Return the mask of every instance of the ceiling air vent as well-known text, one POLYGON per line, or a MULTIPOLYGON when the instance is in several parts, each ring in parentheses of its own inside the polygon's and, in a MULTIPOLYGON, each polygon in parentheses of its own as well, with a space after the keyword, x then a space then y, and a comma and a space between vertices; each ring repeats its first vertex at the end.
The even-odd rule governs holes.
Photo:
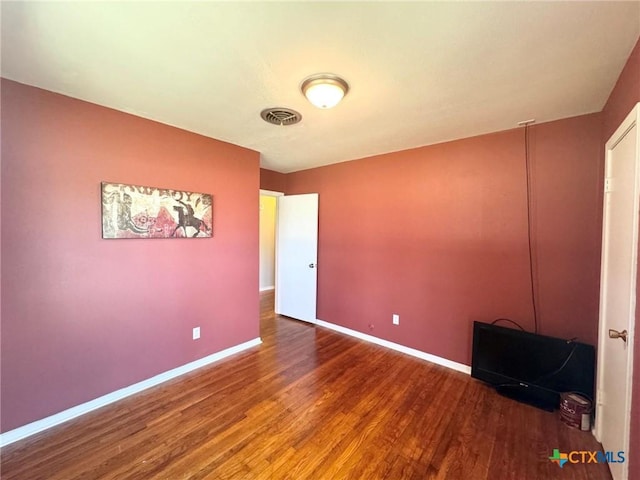
POLYGON ((283 126, 292 125, 300 122, 302 118, 301 114, 291 109, 278 107, 274 108, 269 108, 262 111, 261 114, 262 119, 271 124, 283 126))

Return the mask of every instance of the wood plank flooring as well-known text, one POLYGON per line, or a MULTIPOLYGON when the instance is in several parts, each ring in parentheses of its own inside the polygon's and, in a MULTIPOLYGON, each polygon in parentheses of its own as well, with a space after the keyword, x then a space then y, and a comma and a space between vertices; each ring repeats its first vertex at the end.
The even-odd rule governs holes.
POLYGON ((592 435, 567 428, 556 415, 500 397, 490 388, 464 374, 323 329, 273 315, 273 294, 261 295, 262 345, 7 447, 0 452, 2 480, 73 479, 259 479, 445 479, 449 480, 518 479, 611 479, 606 464, 567 464, 561 469, 548 459, 555 447, 562 452, 600 449, 592 435))

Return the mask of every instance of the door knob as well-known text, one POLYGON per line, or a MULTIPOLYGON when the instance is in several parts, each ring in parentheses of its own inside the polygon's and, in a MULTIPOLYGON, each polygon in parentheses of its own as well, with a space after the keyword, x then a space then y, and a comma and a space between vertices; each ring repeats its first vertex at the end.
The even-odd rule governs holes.
POLYGON ((613 329, 609 329, 608 333, 609 337, 610 338, 614 339, 621 338, 626 344, 627 338, 627 330, 623 330, 622 332, 619 332, 613 329))
POLYGON ((316 266, 316 264, 312 263, 311 262, 308 266, 310 267, 308 268, 315 268, 316 266))

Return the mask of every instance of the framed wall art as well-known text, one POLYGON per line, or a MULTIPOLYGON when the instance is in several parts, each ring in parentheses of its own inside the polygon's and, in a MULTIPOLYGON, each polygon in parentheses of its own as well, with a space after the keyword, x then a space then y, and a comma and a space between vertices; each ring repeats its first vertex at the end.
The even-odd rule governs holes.
POLYGON ((212 195, 203 193, 197 193, 152 187, 103 182, 101 186, 102 200, 102 237, 106 239, 119 238, 189 238, 212 237, 212 195))

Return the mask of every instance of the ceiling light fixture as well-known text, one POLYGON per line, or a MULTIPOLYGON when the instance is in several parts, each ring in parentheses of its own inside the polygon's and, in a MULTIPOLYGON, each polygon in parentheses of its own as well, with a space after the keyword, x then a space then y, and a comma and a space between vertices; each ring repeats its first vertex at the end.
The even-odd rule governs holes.
POLYGON ((301 86, 302 92, 310 102, 315 106, 322 109, 327 109, 336 106, 349 91, 349 87, 346 81, 339 77, 333 74, 317 74, 309 77, 304 80, 301 86))

